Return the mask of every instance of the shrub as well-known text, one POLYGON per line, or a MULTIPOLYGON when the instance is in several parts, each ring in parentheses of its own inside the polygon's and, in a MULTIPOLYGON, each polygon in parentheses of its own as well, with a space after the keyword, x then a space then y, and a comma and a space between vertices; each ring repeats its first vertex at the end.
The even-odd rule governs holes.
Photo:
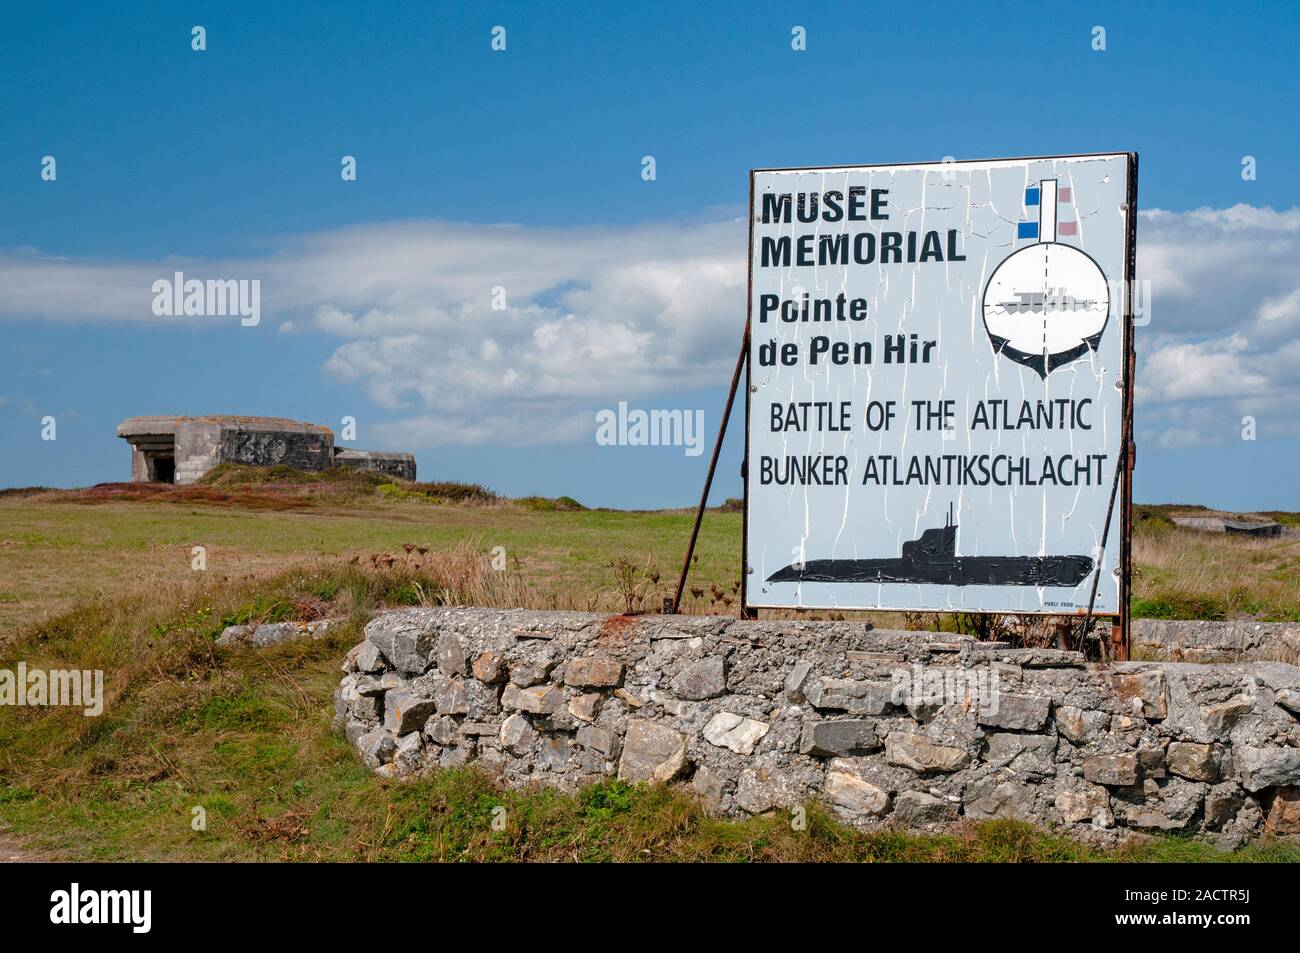
POLYGON ((1225 620, 1228 615, 1227 607, 1222 600, 1207 595, 1173 591, 1161 593, 1151 598, 1134 598, 1131 602, 1131 611, 1134 617, 1143 618, 1201 620, 1225 620))
POLYGON ((538 496, 529 496, 514 500, 516 503, 539 511, 582 511, 588 508, 572 497, 564 496, 553 498, 549 498, 538 496))

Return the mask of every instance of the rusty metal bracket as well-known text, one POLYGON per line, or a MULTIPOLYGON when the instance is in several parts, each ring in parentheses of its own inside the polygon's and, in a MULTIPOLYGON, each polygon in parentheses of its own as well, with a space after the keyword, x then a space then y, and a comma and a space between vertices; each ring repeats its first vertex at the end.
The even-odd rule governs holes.
MULTIPOLYGON (((1125 279, 1127 298, 1124 319, 1126 335, 1122 374, 1124 391, 1121 448, 1101 542, 1101 551, 1104 556, 1118 491, 1121 506, 1120 517, 1121 552, 1117 568, 1119 575, 1118 638, 1113 627, 1107 650, 1112 661, 1125 661, 1129 659, 1131 646, 1131 627, 1132 475, 1136 453, 1133 435, 1135 358, 1134 331, 1134 296, 1136 244, 1138 153, 1130 153, 1126 203, 1128 213, 1125 264, 1125 279)), ((1087 613, 1078 636, 1078 648, 1085 649, 1084 642, 1091 627, 1101 569, 1099 560, 1097 573, 1094 577, 1087 613)))
POLYGON ((664 600, 664 613, 676 614, 680 606, 708 498, 741 376, 747 360, 749 347, 749 325, 747 320, 741 345, 712 453, 702 493, 696 512, 690 538, 682 566, 674 598, 664 600))

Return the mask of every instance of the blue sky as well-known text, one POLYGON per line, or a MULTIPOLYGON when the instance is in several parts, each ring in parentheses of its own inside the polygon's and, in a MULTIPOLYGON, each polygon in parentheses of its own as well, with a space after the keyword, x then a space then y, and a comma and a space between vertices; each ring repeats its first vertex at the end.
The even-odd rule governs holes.
MULTIPOLYGON (((359 418, 358 447, 415 450, 423 479, 473 479, 510 494, 569 494, 593 506, 686 506, 698 492, 707 460, 673 448, 597 447, 594 412, 617 404, 704 410, 707 430, 715 428, 743 322, 744 208, 748 168, 1127 150, 1141 153, 1140 208, 1164 211, 1139 225, 1139 271, 1153 280, 1154 319, 1140 331, 1137 500, 1300 510, 1292 476, 1300 448, 1295 380, 1300 371, 1300 168, 1294 53, 1300 10, 1284 4, 616 4, 171 4, 12 4, 0 35, 0 312, 0 485, 79 485, 127 477, 129 452, 112 428, 129 414, 230 412, 287 416, 336 426, 345 413, 359 418), (176 264, 197 273, 265 276, 262 323, 157 320, 149 311, 149 284, 176 264), (519 356, 541 326, 595 354, 593 371, 561 361, 534 367, 514 390, 470 369, 519 356), (495 284, 510 291, 509 315, 485 307, 495 284), (57 416, 58 440, 40 440, 40 417, 57 416), (357 157, 357 182, 340 180, 341 156, 357 157), (792 26, 807 28, 807 52, 790 50, 792 26), (1258 440, 1240 440, 1240 419, 1257 418, 1258 440), (207 51, 190 50, 193 25, 207 28, 207 51), (57 158, 57 181, 41 181, 42 156, 57 158), (489 49, 494 25, 507 28, 507 51, 489 49), (641 180, 641 156, 655 156, 657 180, 641 180), (1242 181, 1242 156, 1257 158, 1258 179, 1242 181), (456 248, 481 249, 472 267, 456 262, 456 248), (1106 27, 1107 50, 1091 50, 1093 26, 1106 27), (663 265, 648 275, 631 266, 649 256, 663 265)), ((740 427, 730 434, 714 496, 739 495, 740 427)))

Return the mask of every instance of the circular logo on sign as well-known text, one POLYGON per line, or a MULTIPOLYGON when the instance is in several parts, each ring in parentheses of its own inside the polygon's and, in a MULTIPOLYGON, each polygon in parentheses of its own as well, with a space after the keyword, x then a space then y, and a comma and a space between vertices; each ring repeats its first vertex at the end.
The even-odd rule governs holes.
MULTIPOLYGON (((985 288, 982 305, 985 326, 996 353, 1031 368, 1042 376, 1096 349, 1109 317, 1110 299, 1108 283, 1100 266, 1082 250, 1056 241, 1055 212, 1041 217, 1039 226, 1030 226, 1029 236, 1039 238, 1036 243, 1016 251, 995 268, 985 288), (1045 218, 1047 234, 1039 232, 1045 218)), ((1056 204, 1054 182, 1052 190, 1043 189, 1043 200, 1056 204)))

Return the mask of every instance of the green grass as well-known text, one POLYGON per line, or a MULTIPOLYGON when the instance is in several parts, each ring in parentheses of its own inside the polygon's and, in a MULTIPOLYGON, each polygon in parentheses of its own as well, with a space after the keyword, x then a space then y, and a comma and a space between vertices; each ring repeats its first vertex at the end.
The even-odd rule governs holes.
POLYGON ((331 484, 339 486, 352 486, 362 490, 373 489, 383 484, 390 483, 392 478, 377 472, 346 467, 336 467, 321 471, 303 471, 284 465, 259 467, 230 463, 222 463, 205 473, 198 481, 198 485, 221 487, 281 485, 308 485, 331 484))
POLYGON ((1188 838, 1159 837, 1106 852, 1066 837, 1014 822, 971 823, 946 834, 916 836, 892 830, 856 832, 812 802, 799 825, 788 811, 739 821, 712 819, 686 791, 608 781, 569 795, 551 790, 526 792, 503 790, 474 768, 437 771, 410 783, 387 782, 367 771, 330 723, 340 658, 360 637, 360 626, 406 576, 403 566, 371 568, 350 563, 293 572, 251 583, 205 581, 180 590, 136 594, 75 609, 37 628, 0 653, 0 665, 103 667, 109 704, 98 719, 63 709, 0 709, 0 822, 46 856, 95 860, 622 861, 1083 862, 1126 861, 1297 861, 1297 848, 1267 841, 1228 855, 1188 838), (334 598, 331 613, 347 610, 348 623, 325 638, 262 649, 217 649, 212 642, 225 618, 257 615, 255 607, 288 606, 300 614, 325 594, 334 598), (207 829, 193 829, 201 813, 207 829))
MULTIPOLYGON (((261 491, 264 495, 289 494, 300 488, 311 488, 314 494, 335 500, 349 495, 360 500, 376 495, 391 499, 412 499, 434 502, 487 504, 501 502, 501 496, 480 484, 449 481, 425 482, 410 482, 376 471, 337 467, 321 471, 303 471, 286 466, 258 467, 240 464, 224 463, 207 472, 196 484, 201 487, 242 488, 261 491)), ((188 491, 163 488, 167 496, 184 498, 188 491)))
MULTIPOLYGON (((375 608, 440 599, 447 588, 458 602, 483 601, 474 587, 438 575, 465 568, 465 559, 435 560, 449 549, 478 560, 499 545, 508 555, 510 586, 479 587, 485 595, 543 608, 622 609, 616 566, 633 573, 648 607, 672 587, 694 513, 590 510, 570 498, 506 501, 464 484, 402 484, 354 470, 312 483, 287 472, 271 492, 258 475, 235 468, 189 496, 152 489, 139 496, 50 491, 0 493, 0 664, 105 670, 108 704, 98 719, 65 710, 0 708, 0 820, 36 847, 66 857, 96 859, 597 860, 1108 861, 1297 860, 1296 848, 1265 842, 1226 856, 1199 841, 1165 836, 1109 853, 1014 822, 975 824, 935 837, 855 832, 812 804, 803 830, 785 813, 738 822, 712 819, 684 792, 604 783, 572 795, 503 791, 474 769, 445 771, 406 785, 376 779, 329 725, 340 659, 375 608), (217 650, 213 640, 226 624, 317 618, 322 612, 348 621, 325 639, 260 649, 217 650), (206 546, 208 570, 190 570, 194 545, 206 546), (191 829, 195 807, 206 812, 207 830, 191 829)), ((1300 544, 1198 533, 1174 527, 1167 515, 1188 507, 1142 507, 1135 526, 1135 614, 1165 618, 1300 618, 1300 544)), ((687 611, 726 611, 709 590, 730 592, 739 579, 740 514, 733 505, 705 516, 687 596, 687 611)))
MULTIPOLYGON (((691 510, 649 512, 590 510, 568 497, 502 501, 491 491, 471 483, 396 483, 379 474, 340 469, 307 475, 285 468, 279 482, 266 483, 276 471, 226 465, 210 474, 208 487, 154 488, 140 498, 86 495, 93 491, 0 494, 0 642, 25 624, 76 605, 93 595, 114 596, 138 586, 179 585, 191 577, 191 547, 206 546, 210 573, 233 580, 274 575, 288 562, 396 551, 406 543, 441 550, 471 540, 485 552, 501 547, 526 584, 531 607, 617 610, 624 604, 611 567, 625 560, 661 579, 644 590, 644 605, 655 606, 671 592, 693 518, 691 510), (184 496, 193 490, 232 495, 209 499, 184 496)), ((1189 506, 1141 505, 1135 507, 1133 609, 1136 617, 1221 619, 1247 616, 1266 621, 1300 621, 1300 540, 1252 540, 1173 527, 1169 513, 1197 511, 1189 506)), ((685 612, 735 611, 712 592, 731 593, 740 578, 741 512, 729 506, 709 512, 704 520, 684 604, 685 612)), ((872 620, 885 627, 906 624, 899 614, 875 614, 872 620)))
MULTIPOLYGON (((439 550, 473 539, 486 552, 502 546, 512 566, 520 569, 538 608, 616 608, 619 602, 608 566, 619 557, 661 570, 663 595, 679 565, 694 515, 686 511, 653 513, 573 509, 564 504, 445 505, 419 500, 375 499, 318 505, 304 510, 248 509, 203 503, 178 504, 154 500, 77 503, 58 500, 0 499, 0 577, 10 598, 0 602, 0 641, 31 621, 76 605, 92 593, 119 594, 139 585, 177 585, 193 577, 191 546, 206 546, 208 573, 233 579, 274 574, 289 562, 394 551, 409 543, 439 550)), ((710 513, 703 524, 691 585, 731 587, 738 579, 739 513, 710 513)), ((688 596, 686 609, 708 611, 711 597, 688 596)))
POLYGON ((519 505, 535 510, 553 512, 557 511, 566 512, 578 511, 587 509, 581 503, 569 496, 563 496, 555 498, 551 498, 536 496, 527 496, 514 501, 519 505))
POLYGON ((1135 569, 1132 606, 1134 617, 1220 620, 1246 618, 1259 621, 1300 622, 1300 539, 1259 539, 1212 533, 1174 526, 1167 518, 1167 510, 1188 511, 1188 507, 1140 507, 1156 514, 1135 521, 1133 548, 1135 569))
POLYGON ((489 504, 499 502, 500 498, 492 491, 480 485, 449 482, 427 483, 388 482, 380 484, 376 487, 377 492, 386 499, 399 500, 418 500, 431 503, 462 503, 489 504))
POLYGON ((1224 620, 1227 616, 1227 609, 1224 600, 1208 596, 1174 592, 1166 592, 1155 598, 1135 598, 1132 602, 1133 615, 1137 618, 1224 620))

